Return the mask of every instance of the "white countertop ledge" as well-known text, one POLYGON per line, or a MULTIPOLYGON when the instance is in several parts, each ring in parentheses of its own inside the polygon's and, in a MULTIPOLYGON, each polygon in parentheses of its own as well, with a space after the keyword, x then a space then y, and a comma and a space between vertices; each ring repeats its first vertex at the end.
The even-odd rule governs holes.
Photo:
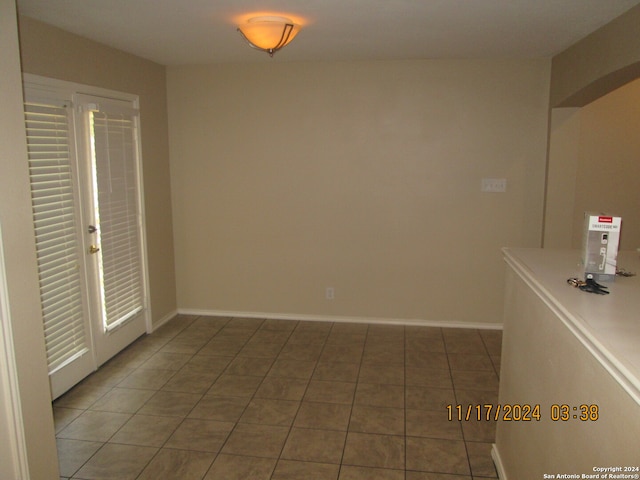
MULTIPOLYGON (((609 287, 610 295, 600 295, 584 292, 567 284, 567 279, 572 277, 583 278, 580 262, 580 252, 573 250, 532 249, 522 248, 503 248, 505 260, 559 318, 640 406, 640 276, 628 277, 617 277, 615 282, 601 283, 609 287)), ((640 274, 640 255, 636 252, 618 252, 617 267, 640 274)))

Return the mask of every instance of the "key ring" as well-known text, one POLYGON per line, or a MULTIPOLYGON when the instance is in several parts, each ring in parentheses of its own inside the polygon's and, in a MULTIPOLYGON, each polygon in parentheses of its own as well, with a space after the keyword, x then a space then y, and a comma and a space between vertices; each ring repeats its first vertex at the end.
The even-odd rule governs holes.
POLYGON ((574 277, 567 279, 567 283, 572 286, 580 289, 580 290, 585 292, 603 295, 609 294, 608 287, 599 284, 592 279, 588 279, 584 281, 574 277))

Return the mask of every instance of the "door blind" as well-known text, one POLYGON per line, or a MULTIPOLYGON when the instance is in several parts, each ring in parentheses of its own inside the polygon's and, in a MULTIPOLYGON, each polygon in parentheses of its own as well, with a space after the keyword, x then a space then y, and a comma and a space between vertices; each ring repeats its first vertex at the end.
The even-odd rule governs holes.
POLYGON ((140 245, 140 218, 138 189, 137 160, 138 147, 137 143, 136 118, 133 114, 105 111, 90 111, 93 142, 94 178, 97 194, 97 217, 101 262, 100 279, 103 309, 103 324, 106 332, 114 328, 139 314, 144 309, 144 303, 141 250, 140 245))
POLYGON ((67 106, 34 102, 25 102, 25 112, 30 180, 40 289, 49 372, 53 372, 87 351, 87 341, 84 323, 80 267, 81 249, 77 239, 76 206, 69 131, 69 112, 67 106))

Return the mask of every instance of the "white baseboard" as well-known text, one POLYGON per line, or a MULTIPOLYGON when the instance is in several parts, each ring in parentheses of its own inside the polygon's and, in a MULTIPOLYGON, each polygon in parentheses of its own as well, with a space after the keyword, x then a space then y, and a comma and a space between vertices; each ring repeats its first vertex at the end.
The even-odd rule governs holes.
POLYGON ((481 323, 450 321, 444 321, 417 319, 380 318, 376 317, 352 317, 325 315, 252 312, 213 310, 191 309, 185 309, 179 308, 177 314, 224 317, 255 318, 282 320, 291 320, 348 323, 365 323, 399 325, 412 326, 422 326, 448 328, 483 329, 490 330, 502 330, 502 323, 481 323))
POLYGON ((499 480, 508 480, 506 475, 502 461, 496 444, 492 445, 491 455, 495 465, 498 475, 499 480))

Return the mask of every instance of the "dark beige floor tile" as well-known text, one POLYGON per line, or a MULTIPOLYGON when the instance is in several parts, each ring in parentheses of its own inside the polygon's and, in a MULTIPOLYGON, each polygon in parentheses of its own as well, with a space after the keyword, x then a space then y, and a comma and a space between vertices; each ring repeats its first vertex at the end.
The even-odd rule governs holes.
POLYGON ((141 338, 53 404, 60 456, 61 478, 133 479, 145 468, 139 479, 234 480, 338 479, 343 480, 467 480, 496 477, 490 453, 495 437, 495 422, 448 420, 446 405, 460 405, 496 404, 502 331, 351 323, 304 322, 238 318, 179 316, 152 334, 141 338))
POLYGON ((326 344, 319 359, 323 363, 331 362, 344 363, 360 363, 362 359, 363 346, 359 344, 358 345, 344 344, 326 344))
POLYGON ((374 351, 365 349, 362 358, 362 366, 396 366, 400 367, 404 366, 405 359, 404 348, 402 351, 398 352, 391 350, 386 350, 374 351))
POLYGON ((177 337, 172 339, 160 349, 160 352, 167 353, 194 354, 200 350, 207 342, 207 339, 183 338, 177 337))
POLYGON ((231 356, 211 355, 198 353, 191 358, 183 368, 188 368, 193 371, 199 371, 203 373, 221 374, 231 362, 235 358, 231 356))
POLYGON ((280 460, 277 465, 270 480, 337 480, 340 469, 340 465, 336 465, 327 463, 301 462, 290 460, 280 460))
POLYGON ((471 472, 474 477, 478 477, 497 478, 498 476, 491 455, 492 443, 467 442, 466 444, 469 461, 471 468, 471 472))
POLYGON ((166 442, 165 447, 178 449, 211 452, 218 452, 235 426, 234 422, 221 422, 209 420, 193 419, 185 419, 166 442))
POLYGON ((466 390, 456 389, 455 394, 458 405, 459 404, 465 408, 469 405, 484 405, 488 404, 495 405, 498 403, 498 391, 478 390, 466 390))
POLYGON ((455 397, 453 389, 446 389, 418 386, 405 386, 406 402, 406 408, 411 409, 434 410, 440 412, 445 412, 447 405, 455 405, 455 397))
POLYGON ((454 353, 450 353, 448 356, 451 370, 482 371, 493 371, 493 365, 490 358, 487 354, 476 354, 454 353))
POLYGON ((494 370, 500 378, 501 360, 501 355, 491 355, 490 357, 494 370))
POLYGON ((295 427, 305 428, 347 431, 351 412, 351 405, 346 405, 331 403, 324 403, 308 402, 304 401, 301 405, 294 423, 295 427))
POLYGON ((86 411, 72 422, 58 434, 59 438, 93 441, 99 441, 106 442, 121 427, 131 418, 130 414, 110 412, 90 411, 86 411))
POLYGON ((304 462, 288 460, 280 460, 277 465, 271 480, 337 480, 340 466, 336 464, 331 464, 308 462, 304 462))
POLYGON ((445 335, 445 345, 447 353, 482 354, 487 354, 485 346, 478 334, 464 338, 447 338, 445 335))
POLYGON ((373 384, 359 383, 357 387, 355 398, 355 405, 360 405, 384 407, 399 408, 404 408, 405 402, 404 391, 404 387, 400 385, 393 385, 373 384))
POLYGON ((501 355, 502 339, 503 334, 502 330, 480 330, 479 333, 486 347, 489 354, 496 355, 501 355))
POLYGON ((334 324, 333 322, 319 321, 300 321, 295 328, 294 333, 299 332, 306 332, 323 333, 328 335, 332 328, 334 324))
POLYGON ((154 395, 154 391, 137 389, 121 388, 116 387, 112 389, 91 405, 90 410, 126 413, 135 413, 154 395))
POLYGON ((487 371, 452 371, 453 384, 455 389, 468 390, 477 390, 497 392, 499 384, 497 374, 492 370, 487 371))
POLYGON ((348 333, 344 333, 332 330, 328 336, 326 341, 326 345, 346 345, 350 346, 363 348, 366 340, 366 330, 360 332, 348 333))
POLYGON ((285 359, 307 361, 317 361, 319 358, 323 348, 323 345, 319 344, 286 344, 279 353, 278 358, 285 359))
POLYGON ((187 418, 197 418, 211 420, 236 422, 241 416, 250 400, 250 397, 227 397, 212 395, 205 395, 196 405, 189 414, 187 418))
POLYGON ((352 404, 355 392, 356 383, 340 382, 320 381, 312 380, 309 384, 304 399, 305 401, 314 402, 336 403, 343 404, 352 404))
POLYGON ((465 476, 444 474, 424 472, 418 472, 406 471, 406 480, 472 480, 472 476, 465 476))
POLYGON ((449 368, 419 367, 407 367, 405 369, 405 385, 423 386, 453 389, 453 384, 449 368))
POLYGON ((261 324, 260 330, 274 331, 278 331, 291 332, 297 328, 300 322, 296 320, 280 319, 266 319, 262 325, 261 324))
POLYGON ((240 352, 246 343, 246 339, 231 339, 215 336, 198 351, 198 355, 236 356, 240 352))
POLYGON ((425 352, 441 353, 445 352, 445 346, 443 338, 440 336, 423 337, 418 335, 419 336, 408 336, 405 343, 406 352, 416 352, 427 353, 425 352))
POLYGON ((266 375, 270 368, 273 360, 264 358, 246 357, 238 356, 229 364, 225 371, 225 375, 239 375, 244 376, 244 375, 261 377, 266 375))
POLYGON ((237 357, 246 357, 260 359, 273 359, 277 357, 281 351, 285 343, 265 342, 261 342, 253 338, 248 342, 247 342, 239 352, 237 357))
POLYGON ((223 448, 222 453, 227 454, 274 458, 278 458, 281 452, 289 431, 289 427, 263 425, 255 424, 237 424, 223 448))
POLYGON ((287 342, 291 334, 291 331, 284 330, 280 330, 268 329, 263 326, 253 335, 247 345, 252 345, 270 344, 279 345, 280 347, 284 346, 287 342))
POLYGON ((365 323, 359 323, 347 322, 341 323, 334 323, 331 330, 331 335, 339 335, 345 337, 345 336, 354 335, 365 337, 367 333, 369 325, 365 323))
POLYGON ((249 404, 240 419, 239 423, 249 423, 269 425, 290 426, 292 424, 301 402, 295 401, 271 399, 254 398, 249 404))
POLYGON ((142 365, 145 361, 158 351, 167 340, 162 340, 154 345, 155 339, 155 335, 152 336, 148 335, 142 339, 135 342, 109 361, 109 364, 124 366, 130 368, 137 368, 142 365))
POLYGON ((250 376, 230 375, 222 374, 212 386, 207 393, 212 395, 227 396, 251 397, 255 394, 264 377, 250 376))
POLYGON ((279 377, 267 377, 261 384, 255 395, 256 398, 267 398, 285 400, 294 400, 298 401, 302 399, 306 390, 308 384, 308 380, 302 379, 279 377))
POLYGON ((164 448, 159 451, 142 473, 136 480, 201 480, 204 476, 216 457, 215 453, 184 450, 179 450, 164 448))
POLYGON ((53 410, 54 418, 54 422, 56 434, 66 427, 74 420, 82 414, 85 411, 81 409, 75 409, 63 407, 55 407, 54 405, 53 410))
POLYGON ((411 409, 407 409, 405 413, 406 417, 406 435, 411 436, 447 439, 458 440, 462 440, 462 431, 461 422, 457 420, 455 409, 453 412, 453 420, 449 420, 448 412, 444 410, 440 411, 432 411, 411 409))
POLYGON ((111 387, 101 386, 94 386, 81 383, 54 401, 53 405, 57 407, 62 407, 80 409, 87 409, 96 401, 105 394, 111 390, 111 387))
POLYGON ((128 365, 115 362, 108 362, 100 367, 99 369, 83 380, 83 384, 98 387, 114 387, 135 370, 135 367, 128 365))
POLYGON ((162 390, 175 392, 196 393, 202 394, 206 393, 218 377, 219 374, 214 372, 203 372, 198 368, 193 369, 187 364, 170 379, 166 383, 162 388, 162 390))
POLYGON ((247 456, 242 456, 222 454, 218 455, 211 468, 203 480, 270 480, 271 476, 276 464, 276 458, 262 458, 247 456))
POLYGON ((110 440, 111 443, 118 443, 144 446, 161 447, 176 429, 181 422, 181 418, 177 417, 168 417, 141 415, 137 414, 132 417, 110 440))
POLYGON ((192 409, 201 399, 202 395, 198 394, 179 392, 157 391, 138 412, 139 414, 170 416, 178 416, 183 417, 189 414, 192 409))
POLYGON ((267 376, 281 377, 303 379, 307 380, 311 378, 317 363, 315 360, 311 361, 301 361, 293 359, 285 359, 277 358, 273 364, 267 376))
POLYGON ((360 365, 359 363, 348 363, 323 360, 321 359, 318 363, 313 374, 312 380, 347 382, 357 382, 360 365))
POLYGON ((289 435, 281 456, 283 459, 322 463, 340 464, 344 447, 346 432, 332 430, 306 429, 293 427, 289 435))
POLYGON ((173 318, 154 331, 153 336, 165 336, 172 337, 176 335, 180 332, 187 328, 200 318, 196 315, 184 314, 178 314, 173 318))
POLYGON ((260 318, 242 317, 234 317, 229 320, 229 322, 225 325, 224 329, 228 330, 233 329, 239 329, 243 330, 254 331, 261 327, 264 324, 265 320, 260 318))
POLYGON ((328 335, 328 331, 324 332, 320 332, 300 330, 296 329, 291 335, 288 340, 288 343, 293 344, 323 344, 326 342, 328 335))
POLYGON ((367 334, 367 339, 369 340, 372 338, 379 337, 383 339, 387 338, 391 340, 399 339, 402 340, 404 339, 405 329, 405 325, 379 324, 369 324, 367 334))
POLYGON ((422 351, 408 349, 405 354, 405 365, 408 367, 426 367, 444 369, 449 369, 449 365, 447 355, 446 353, 422 351))
POLYGON ((412 470, 463 475, 470 475, 469 467, 464 441, 436 439, 413 437, 406 437, 406 466, 407 470, 412 470))
POLYGON ((352 410, 349 426, 349 432, 373 433, 389 435, 405 435, 405 412, 403 408, 393 408, 355 405, 352 410))
POLYGON ((363 383, 376 384, 403 385, 405 384, 405 370, 404 363, 397 365, 390 364, 384 365, 369 365, 364 362, 361 368, 360 368, 358 380, 363 383))
POLYGON ((405 440, 404 436, 397 436, 349 432, 347 438, 343 460, 344 465, 372 467, 390 469, 405 469, 405 440))
POLYGON ((125 388, 129 388, 155 390, 159 390, 172 376, 176 374, 176 370, 146 369, 137 369, 119 383, 118 387, 125 388))
POLYGON ((363 467, 344 465, 341 467, 339 479, 340 480, 405 480, 405 470, 395 470, 367 467, 363 467))
POLYGON ((58 453, 60 475, 64 477, 72 477, 74 473, 88 461, 103 444, 102 442, 95 442, 67 439, 56 439, 58 453))
POLYGON ((106 444, 77 472, 76 477, 91 480, 135 480, 159 449, 151 447, 111 444, 106 444))
POLYGON ((138 368, 145 369, 153 369, 172 370, 176 371, 183 367, 189 360, 192 356, 192 354, 162 352, 158 352, 153 355, 138 368))
POLYGON ((495 441, 496 429, 496 422, 492 420, 490 421, 483 420, 479 421, 475 420, 461 422, 462 427, 465 440, 469 441, 490 443, 495 441))

